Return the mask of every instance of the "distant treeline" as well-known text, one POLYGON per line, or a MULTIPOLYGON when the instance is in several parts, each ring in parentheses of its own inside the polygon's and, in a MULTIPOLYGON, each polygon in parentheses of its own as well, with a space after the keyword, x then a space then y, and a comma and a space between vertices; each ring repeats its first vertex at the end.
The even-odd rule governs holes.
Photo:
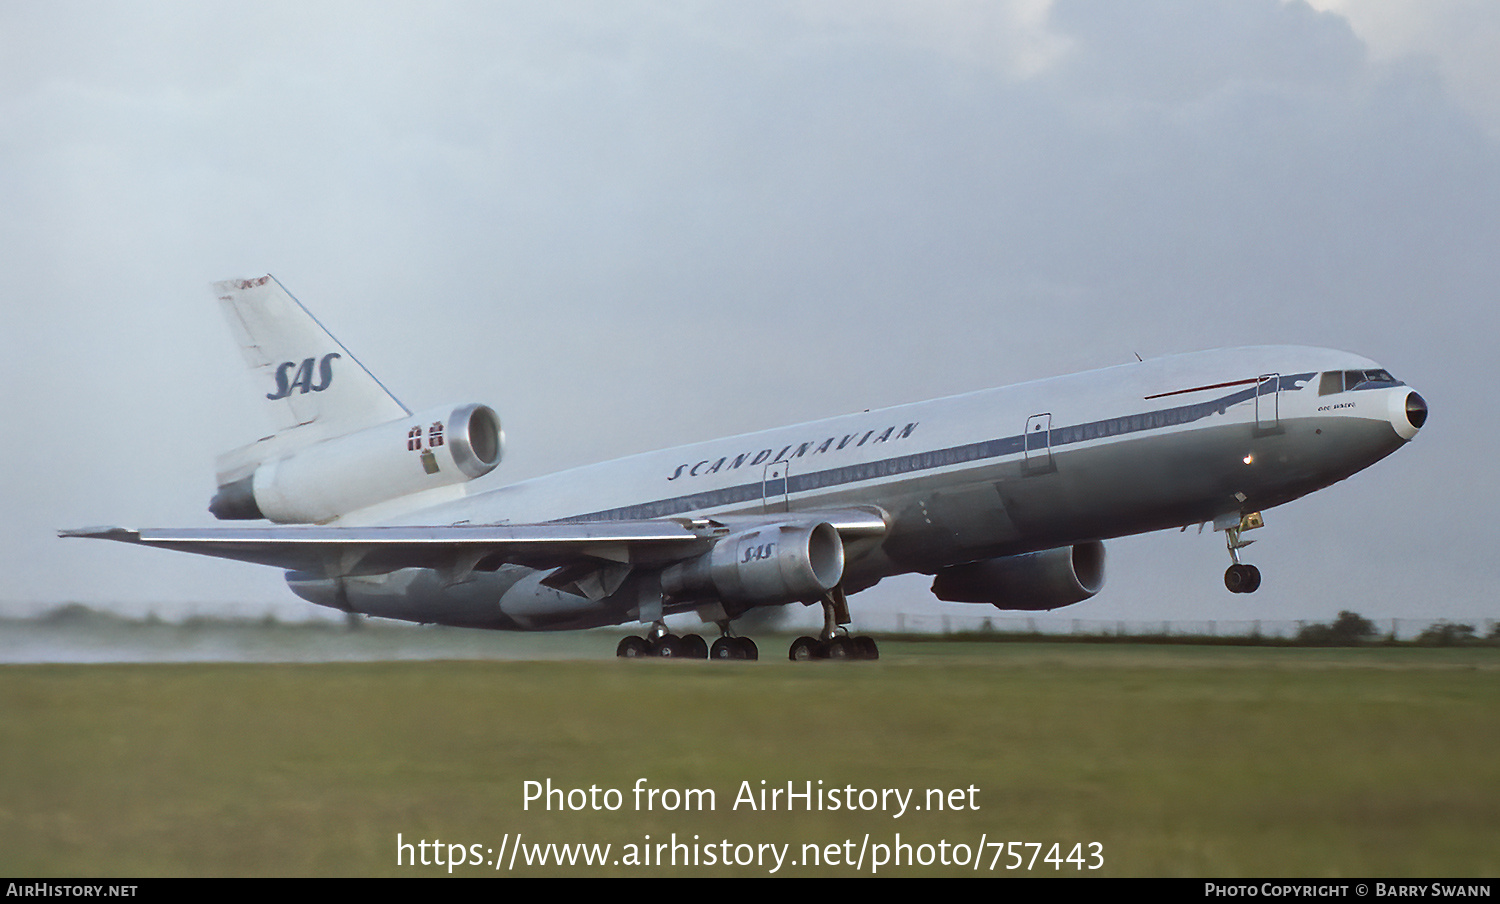
POLYGON ((937 634, 905 633, 898 636, 912 641, 954 639, 1012 642, 1127 643, 1236 646, 1313 647, 1400 646, 1409 647, 1500 647, 1500 622, 1491 622, 1488 631, 1481 636, 1474 625, 1441 620, 1432 624, 1413 638, 1401 639, 1393 632, 1382 632, 1373 621, 1345 609, 1330 623, 1310 623, 1301 626, 1294 636, 1265 635, 1256 630, 1241 634, 1211 634, 1170 631, 1167 623, 1161 631, 1097 630, 1075 630, 1069 633, 994 629, 984 625, 975 630, 937 634))
MULTIPOLYGON (((154 613, 141 617, 134 617, 106 610, 97 609, 81 603, 71 602, 60 605, 40 614, 26 617, 0 616, 0 623, 100 628, 115 627, 156 627, 165 626, 187 628, 265 628, 269 627, 318 630, 344 630, 359 623, 352 621, 343 622, 325 619, 287 622, 280 621, 271 613, 256 617, 194 614, 178 619, 164 619, 154 613)), ((402 625, 396 622, 385 622, 392 625, 402 625)))
MULTIPOLYGON (((1095 623, 1074 622, 1071 632, 995 626, 987 619, 974 629, 927 632, 905 630, 868 632, 890 638, 930 642, 948 640, 1004 642, 1121 643, 1236 646, 1321 647, 1397 646, 1406 647, 1500 647, 1500 621, 1491 621, 1482 635, 1476 625, 1442 620, 1433 623, 1413 637, 1397 638, 1394 628, 1383 632, 1374 622, 1346 609, 1330 623, 1303 623, 1293 635, 1262 634, 1256 622, 1247 632, 1222 634, 1174 630, 1171 622, 1156 622, 1160 630, 1130 629, 1123 624, 1095 623)), ((402 622, 351 615, 344 620, 280 621, 271 613, 258 617, 219 615, 191 615, 178 620, 165 620, 153 614, 136 618, 77 603, 65 603, 39 615, 27 617, 0 617, 0 623, 86 628, 170 627, 184 629, 267 629, 336 632, 358 629, 412 630, 421 627, 402 622)), ((769 612, 758 630, 776 633, 779 610, 769 612)))

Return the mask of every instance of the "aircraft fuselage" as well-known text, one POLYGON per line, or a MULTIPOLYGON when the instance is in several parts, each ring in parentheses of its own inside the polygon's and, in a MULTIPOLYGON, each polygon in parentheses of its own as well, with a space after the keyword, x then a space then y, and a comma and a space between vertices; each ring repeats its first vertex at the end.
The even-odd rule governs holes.
MULTIPOLYGON (((848 542, 842 587, 852 593, 900 572, 937 573, 952 566, 1202 522, 1223 523, 1291 501, 1354 474, 1396 450, 1415 435, 1427 413, 1421 398, 1368 359, 1334 350, 1261 346, 1181 355, 856 414, 638 455, 528 480, 393 517, 378 511, 342 522, 423 525, 486 524, 686 518, 792 520, 824 510, 878 509, 888 526, 877 542, 848 542), (1377 378, 1333 390, 1328 375, 1371 374, 1377 378)), ((546 574, 516 564, 453 582, 432 569, 406 568, 391 574, 339 579, 289 574, 292 589, 313 602, 409 620, 520 630, 579 628, 650 618, 661 595, 660 575, 637 569, 609 593, 592 598, 543 584, 546 574)), ((663 614, 700 607, 702 599, 661 600, 663 614)))

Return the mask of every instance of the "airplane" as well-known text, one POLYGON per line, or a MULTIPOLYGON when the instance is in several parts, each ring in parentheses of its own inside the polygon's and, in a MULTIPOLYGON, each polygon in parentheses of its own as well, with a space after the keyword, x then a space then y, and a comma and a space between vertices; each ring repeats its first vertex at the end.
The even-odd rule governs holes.
POLYGON ((567 630, 639 622, 647 629, 618 643, 619 657, 757 659, 759 649, 732 624, 750 609, 798 603, 823 607, 822 632, 791 642, 791 660, 879 658, 873 639, 852 633, 848 597, 898 573, 928 574, 937 599, 1014 610, 1048 610, 1088 600, 1102 589, 1106 539, 1209 522, 1226 536, 1228 591, 1254 593, 1262 575, 1241 558, 1245 532, 1263 526, 1263 512, 1356 474, 1412 440, 1428 418, 1424 398, 1371 360, 1341 351, 1293 346, 1235 348, 1176 355, 645 453, 484 490, 471 484, 500 465, 504 436, 495 410, 477 402, 411 412, 269 274, 212 284, 277 429, 271 435, 220 456, 211 512, 221 520, 267 520, 278 526, 166 529, 86 528, 59 535, 113 540, 279 567, 298 597, 348 613, 458 626, 517 631, 567 630), (711 647, 697 634, 674 635, 663 618, 688 611, 722 633, 711 647))

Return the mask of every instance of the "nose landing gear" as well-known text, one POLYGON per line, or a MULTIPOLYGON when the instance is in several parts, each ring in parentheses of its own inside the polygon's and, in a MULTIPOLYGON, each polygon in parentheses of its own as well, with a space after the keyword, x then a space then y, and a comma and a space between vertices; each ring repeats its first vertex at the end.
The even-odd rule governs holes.
POLYGON ((1261 575, 1258 567, 1240 562, 1239 550, 1251 544, 1255 540, 1244 540, 1240 537, 1243 531, 1263 526, 1263 519, 1258 511, 1243 516, 1238 525, 1232 526, 1225 529, 1226 544, 1233 562, 1226 571, 1224 579, 1226 587, 1231 593, 1251 593, 1256 591, 1261 583, 1261 575))

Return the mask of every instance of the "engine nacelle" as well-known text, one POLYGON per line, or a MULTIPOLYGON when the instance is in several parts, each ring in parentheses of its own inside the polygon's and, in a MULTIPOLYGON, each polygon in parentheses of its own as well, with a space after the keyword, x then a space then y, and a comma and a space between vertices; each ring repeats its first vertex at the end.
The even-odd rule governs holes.
POLYGON ((770 605, 820 598, 842 579, 845 559, 842 540, 833 525, 822 522, 815 524, 782 523, 745 531, 720 539, 712 549, 694 559, 667 568, 661 576, 664 594, 678 600, 709 599, 752 605, 770 605))
POLYGON ((503 438, 498 416, 486 405, 472 404, 459 407, 435 409, 316 443, 258 466, 251 475, 219 487, 209 507, 218 519, 267 519, 280 523, 319 523, 368 506, 422 491, 466 482, 491 472, 500 462, 503 438))
POLYGON ((1020 610, 1048 610, 1080 602, 1093 596, 1102 588, 1104 579, 1104 548, 1101 542, 1092 541, 1070 546, 1013 556, 990 559, 947 568, 937 572, 931 591, 940 599, 953 602, 989 603, 1001 609, 1020 610))

